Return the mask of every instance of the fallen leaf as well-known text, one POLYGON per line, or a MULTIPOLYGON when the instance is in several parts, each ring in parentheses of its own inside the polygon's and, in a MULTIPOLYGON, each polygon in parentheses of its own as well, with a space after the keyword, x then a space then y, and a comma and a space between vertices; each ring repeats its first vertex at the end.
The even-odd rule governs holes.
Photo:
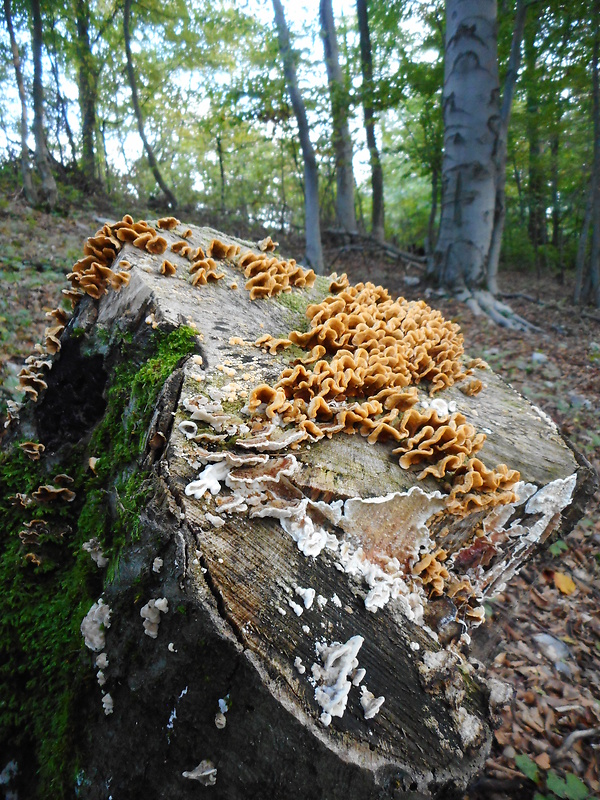
POLYGON ((534 759, 535 763, 543 770, 549 770, 551 766, 550 758, 547 753, 541 753, 534 759))
POLYGON ((555 572, 553 577, 554 579, 554 583, 561 593, 568 595, 572 594, 575 590, 576 586, 574 582, 571 577, 563 573, 555 572))

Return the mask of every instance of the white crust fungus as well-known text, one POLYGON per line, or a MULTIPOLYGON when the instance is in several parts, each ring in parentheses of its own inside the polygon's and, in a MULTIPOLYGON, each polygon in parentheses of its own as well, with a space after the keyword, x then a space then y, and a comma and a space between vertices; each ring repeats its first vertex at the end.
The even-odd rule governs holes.
POLYGON ((106 693, 108 694, 103 695, 102 700, 105 715, 112 714, 114 709, 114 704, 113 699, 110 694, 106 693))
POLYGON ((368 690, 366 685, 361 686, 361 687, 361 695, 360 702, 363 709, 365 719, 371 719, 376 716, 385 701, 385 696, 376 697, 368 690))
POLYGON ((190 771, 184 771, 181 775, 185 778, 198 781, 201 784, 205 786, 212 786, 216 784, 217 776, 217 770, 212 761, 207 759, 200 762, 200 763, 197 767, 190 771))
POLYGON ((103 602, 105 601, 101 598, 95 603, 94 603, 81 623, 80 629, 83 636, 86 647, 93 651, 98 652, 104 649, 105 643, 105 629, 109 628, 111 623, 110 619, 111 611, 110 607, 103 602))
POLYGON ((335 642, 329 646, 323 645, 319 646, 318 651, 322 661, 322 666, 316 663, 312 664, 312 676, 318 683, 315 692, 315 699, 323 711, 320 718, 325 726, 329 725, 333 716, 342 717, 346 708, 349 692, 352 684, 348 677, 358 666, 358 661, 356 657, 364 641, 363 637, 357 635, 352 637, 345 643, 335 642))
POLYGON ((90 554, 90 556, 100 569, 108 565, 109 561, 102 552, 100 544, 97 538, 93 538, 82 544, 82 549, 90 554))
POLYGON ((150 637, 156 639, 158 635, 158 629, 160 621, 160 613, 168 613, 168 601, 165 597, 156 599, 150 599, 147 604, 142 607, 140 611, 140 615, 143 619, 143 625, 145 634, 150 637))

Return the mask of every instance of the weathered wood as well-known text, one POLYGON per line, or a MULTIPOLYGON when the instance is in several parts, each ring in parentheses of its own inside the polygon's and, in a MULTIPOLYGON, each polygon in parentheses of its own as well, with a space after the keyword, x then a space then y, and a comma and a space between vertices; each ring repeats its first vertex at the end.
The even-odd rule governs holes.
MULTIPOLYGON (((408 612, 406 598, 398 597, 370 611, 364 605, 374 587, 358 572, 352 574, 341 545, 406 554, 406 564, 418 558, 420 541, 464 556, 478 527, 498 537, 490 563, 474 562, 470 576, 482 596, 504 582, 560 520, 562 509, 586 490, 575 486, 578 463, 547 418, 485 368, 477 373, 486 385, 480 394, 468 398, 455 387, 443 392, 488 439, 479 455, 490 468, 501 462, 521 471, 522 502, 453 519, 444 511, 442 482, 399 467, 392 444, 369 444, 361 435, 340 435, 292 450, 300 464, 288 490, 331 505, 338 498, 346 503, 339 523, 321 521, 336 543, 313 556, 305 556, 277 519, 225 513, 213 525, 218 509, 210 493, 197 500, 185 491, 203 469, 196 444, 180 426, 191 419, 182 402, 234 380, 246 392, 262 382, 274 383, 291 357, 288 351, 272 355, 251 344, 266 332, 278 337, 303 324, 306 305, 328 295, 328 281, 320 278, 312 289, 251 302, 239 269, 229 260, 218 261, 225 278, 201 287, 189 286, 187 259, 168 253, 179 272, 169 279, 159 273, 162 258, 126 245, 118 256, 132 262, 130 285, 97 301, 84 299, 64 335, 62 356, 50 374, 48 394, 76 330, 90 353, 102 352, 106 370, 118 359, 122 336, 141 342, 153 331, 188 325, 198 329, 197 354, 186 359, 164 385, 148 432, 145 462, 153 490, 142 515, 141 537, 127 546, 101 595, 112 610, 112 625, 106 633, 106 687, 115 707, 106 717, 89 663, 85 700, 75 713, 85 732, 79 745, 80 797, 193 797, 200 789, 190 773, 205 759, 217 770, 216 786, 204 789, 211 797, 394 798, 455 797, 482 766, 490 745, 488 700, 464 652, 468 638, 448 624, 446 598, 427 603, 423 594, 424 620, 408 612), (386 699, 376 715, 366 720, 358 686, 351 686, 344 716, 325 719, 315 696, 322 659, 318 647, 354 641, 364 638, 356 658, 370 693, 386 699), (145 636, 139 610, 151 599, 167 598, 156 640, 145 636), (548 487, 546 500, 525 510, 526 500, 542 487, 548 487), (300 590, 309 588, 324 600, 305 607, 300 590), (216 727, 215 718, 226 702, 225 727, 216 727), (437 653, 438 667, 427 668, 427 653, 437 653)), ((22 413, 22 430, 44 442, 44 394, 33 414, 22 413)), ((189 245, 206 247, 213 238, 248 245, 209 229, 194 229, 189 245)), ((231 420, 244 420, 238 405, 223 404, 231 420)), ((176 233, 161 232, 170 243, 181 240, 176 233)), ((225 445, 235 451, 235 436, 225 445)))

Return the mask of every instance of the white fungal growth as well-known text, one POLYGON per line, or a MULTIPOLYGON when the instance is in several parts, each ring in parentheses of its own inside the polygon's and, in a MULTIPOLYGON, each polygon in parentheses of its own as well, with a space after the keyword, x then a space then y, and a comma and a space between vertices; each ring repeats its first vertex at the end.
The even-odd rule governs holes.
POLYGON ((109 561, 102 552, 100 544, 97 538, 93 538, 82 544, 82 549, 90 554, 92 560, 96 563, 99 568, 103 568, 108 565, 109 561))
POLYGON ((114 703, 111 695, 107 693, 102 698, 102 702, 104 710, 105 715, 112 714, 114 709, 114 703))
POLYGON ((205 512, 205 517, 215 528, 219 528, 225 526, 225 520, 221 517, 210 512, 205 512))
POLYGON ((156 639, 158 635, 158 629, 160 621, 160 613, 168 613, 168 601, 165 597, 156 599, 150 599, 147 604, 142 607, 140 611, 140 615, 143 620, 143 625, 145 634, 152 638, 156 639))
POLYGON ((221 488, 220 481, 224 481, 229 473, 230 468, 225 461, 220 463, 208 464, 200 474, 197 480, 192 482, 185 487, 185 495, 192 496, 196 499, 201 499, 207 490, 213 495, 218 494, 221 488))
POLYGON ((105 669, 108 667, 109 661, 106 653, 102 652, 96 658, 96 666, 101 669, 105 669))
POLYGON ((106 678, 104 673, 102 670, 98 670, 97 675, 97 679, 99 686, 103 687, 106 683, 106 678))
POLYGON ((334 593, 334 594, 331 598, 331 600, 336 607, 341 608, 342 604, 340 599, 336 593, 334 593))
POLYGON ((467 748, 474 746, 480 741, 483 731, 483 727, 481 721, 475 716, 471 714, 461 705, 453 714, 463 746, 467 748))
POLYGON ((349 674, 358 666, 357 654, 364 641, 363 637, 357 635, 352 637, 344 644, 336 642, 329 646, 318 646, 323 666, 316 663, 312 664, 312 676, 318 683, 315 692, 315 699, 323 711, 321 718, 323 725, 329 725, 333 716, 342 717, 347 705, 348 695, 352 684, 348 678, 349 674))
POLYGON ((290 599, 288 599, 288 603, 291 608, 298 617, 300 617, 304 611, 303 607, 294 601, 290 599))
POLYGON ((191 771, 185 771, 182 773, 183 777, 193 780, 195 780, 205 786, 212 786, 216 784, 217 776, 217 770, 213 763, 208 759, 200 762, 200 763, 196 768, 191 771))
POLYGON ((152 567, 152 571, 156 573, 160 573, 160 571, 163 566, 163 559, 159 557, 156 557, 153 561, 152 567))
POLYGON ((295 591, 297 595, 301 597, 303 601, 305 609, 310 609, 314 601, 316 593, 314 589, 310 588, 295 587, 295 591))
POLYGON ((217 729, 223 729, 226 727, 227 721, 224 713, 220 711, 216 713, 214 722, 217 729))
POLYGON ((189 440, 193 439, 197 435, 198 429, 197 425, 194 421, 190 420, 186 420, 181 422, 178 426, 179 431, 189 440))
POLYGON ((528 500, 525 509, 526 513, 531 514, 543 514, 546 516, 552 516, 570 503, 577 479, 576 473, 564 479, 558 479, 543 487, 534 495, 528 500))
POLYGON ((368 690, 366 684, 361 687, 361 695, 360 702, 363 709, 365 719, 373 719, 379 711, 385 700, 385 696, 376 697, 368 690))
POLYGON ((299 656, 297 656, 294 661, 294 666, 300 674, 304 674, 307 668, 303 665, 302 660, 299 656))
POLYGON ((93 604, 88 613, 81 623, 80 629, 83 636, 85 645, 91 650, 97 652, 103 650, 105 643, 105 629, 109 628, 111 623, 110 620, 111 610, 101 597, 97 603, 93 604))
POLYGON ((352 677, 352 682, 353 686, 359 686, 364 679, 366 675, 366 670, 363 668, 358 668, 353 672, 352 677))

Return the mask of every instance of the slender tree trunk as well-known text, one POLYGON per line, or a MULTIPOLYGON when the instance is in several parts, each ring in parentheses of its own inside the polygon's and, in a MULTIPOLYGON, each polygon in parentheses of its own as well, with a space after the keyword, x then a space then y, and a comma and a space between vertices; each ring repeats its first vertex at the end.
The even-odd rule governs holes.
POLYGON ((383 241, 385 237, 384 214, 383 174, 380 156, 375 135, 375 120, 374 115, 372 50, 369 30, 367 0, 357 0, 357 12, 360 42, 362 77, 362 98, 365 129, 371 169, 372 199, 372 235, 379 241, 383 241))
MULTIPOLYGON (((594 142, 593 191, 592 238, 589 275, 590 281, 590 295, 588 299, 596 305, 600 307, 600 87, 599 64, 600 36, 597 23, 594 37, 592 71, 593 91, 593 120, 594 142)), ((596 22, 600 14, 600 0, 595 0, 593 8, 596 22)))
POLYGON ((318 171, 315 153, 310 139, 308 122, 304 103, 298 87, 297 75, 290 43, 289 32, 280 0, 272 0, 278 36, 279 47, 287 88, 295 115, 297 123, 304 165, 305 203, 306 259, 309 265, 319 274, 323 274, 324 266, 321 242, 319 210, 318 171))
POLYGON ((89 26, 90 13, 88 0, 75 0, 75 9, 77 36, 78 84, 81 121, 82 149, 81 167, 85 179, 89 186, 93 186, 97 178, 96 156, 94 147, 96 126, 97 84, 98 75, 94 57, 91 48, 89 26))
MULTIPOLYGON (((67 107, 66 101, 60 89, 60 78, 58 68, 58 60, 55 48, 53 46, 53 56, 50 60, 51 67, 55 83, 57 99, 60 109, 60 115, 68 140, 71 153, 71 162, 76 165, 76 149, 72 130, 68 120, 67 107)), ((60 149, 60 141, 57 132, 57 139, 60 149)), ((62 149, 61 151, 61 162, 62 160, 62 149)))
POLYGON ((339 60, 339 53, 332 6, 332 0, 320 0, 320 20, 329 88, 332 113, 333 139, 336 173, 336 211, 337 223, 344 231, 357 232, 354 198, 354 179, 352 163, 353 151, 348 121, 350 102, 339 60))
POLYGON ((535 248, 547 241, 545 209, 545 186, 539 126, 540 101, 539 96, 539 81, 537 73, 537 49, 535 43, 535 38, 537 27, 534 20, 530 20, 530 24, 526 26, 524 35, 525 49, 527 96, 527 129, 529 156, 529 173, 528 196, 529 216, 528 223, 529 237, 535 248))
POLYGON ((497 277, 503 232, 506 218, 506 205, 505 200, 508 133, 514 90, 519 70, 521 59, 521 48, 525 26, 527 7, 527 0, 518 0, 517 5, 508 68, 505 79, 501 110, 498 143, 496 154, 496 192, 493 231, 487 263, 487 287, 492 294, 498 294, 497 277))
POLYGON ((42 68, 42 24, 40 4, 40 0, 31 0, 32 22, 32 46, 34 67, 33 86, 34 117, 35 157, 37 167, 41 180, 41 200, 52 209, 58 200, 58 194, 56 183, 50 167, 50 162, 44 128, 44 102, 42 68))
POLYGON ((521 226, 524 227, 526 220, 526 212, 525 203, 521 179, 521 174, 517 164, 516 157, 513 156, 513 174, 517 191, 519 206, 519 217, 521 226))
POLYGON ((561 218, 559 196, 559 159, 560 137, 559 129, 561 112, 559 112, 556 129, 552 135, 550 148, 551 154, 551 183, 552 205, 552 231, 551 242, 554 247, 558 249, 560 242, 560 226, 561 218))
POLYGON ((443 104, 444 114, 444 155, 442 169, 442 204, 439 234, 434 257, 437 277, 440 283, 456 291, 462 288, 475 289, 482 285, 492 236, 496 193, 495 156, 498 145, 499 112, 498 101, 499 88, 495 0, 446 0, 446 42, 443 104))
POLYGON ((106 120, 103 120, 100 130, 103 152, 105 175, 106 192, 111 193, 111 188, 110 171, 107 153, 106 142, 106 120))
POLYGON ((137 86, 130 45, 130 30, 131 0, 125 0, 123 15, 124 24, 123 28, 124 32, 128 79, 132 97, 132 103, 140 137, 144 146, 150 168, 158 185, 164 194, 170 207, 174 209, 178 206, 174 195, 164 181, 155 158, 154 152, 145 134, 143 117, 138 97, 137 86))
POLYGON ((27 142, 28 134, 27 111, 26 95, 20 61, 20 57, 13 26, 10 0, 4 0, 4 14, 10 39, 13 63, 21 107, 21 122, 20 126, 21 140, 21 170, 24 194, 28 203, 35 205, 38 200, 31 173, 29 158, 29 150, 27 142))
POLYGON ((220 135, 216 137, 218 159, 220 171, 220 208, 222 215, 225 210, 225 177, 223 155, 220 135))
POLYGON ((582 303, 587 246, 594 205, 594 173, 590 179, 581 234, 579 239, 578 248, 576 259, 576 274, 574 294, 573 300, 576 305, 582 303))
POLYGON ((439 169, 436 163, 432 168, 431 191, 431 204, 428 222, 427 235, 425 245, 425 251, 427 258, 427 274, 430 275, 434 274, 434 261, 433 257, 435 242, 435 223, 437 212, 439 173, 439 169))

